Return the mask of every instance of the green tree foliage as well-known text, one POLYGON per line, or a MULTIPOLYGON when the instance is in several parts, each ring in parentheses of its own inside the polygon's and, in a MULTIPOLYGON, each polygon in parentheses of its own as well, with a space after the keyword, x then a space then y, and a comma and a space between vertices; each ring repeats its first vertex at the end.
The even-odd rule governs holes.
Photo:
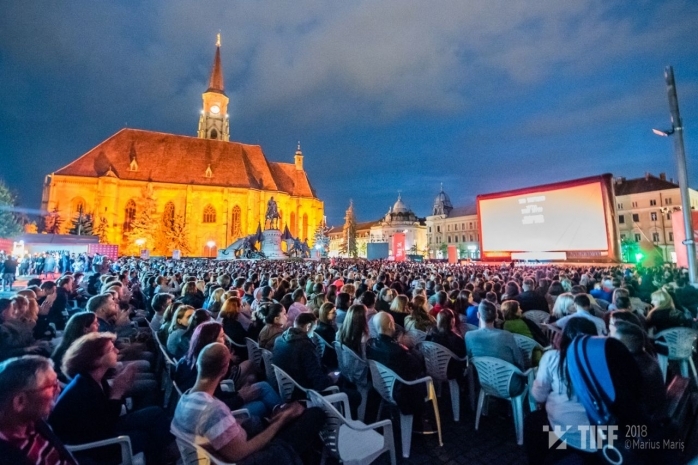
POLYGON ((327 257, 329 249, 330 239, 327 233, 329 230, 323 222, 318 227, 315 232, 313 238, 313 247, 320 251, 321 257, 327 257))
POLYGON ((174 250, 180 250, 183 256, 192 252, 189 240, 189 235, 188 226, 182 214, 177 214, 175 217, 170 229, 166 231, 167 249, 170 253, 174 250))
POLYGON ((43 217, 43 233, 50 234, 60 234, 63 222, 63 220, 59 213, 58 206, 55 206, 53 210, 43 217))
POLYGON ((131 229, 127 235, 128 248, 154 249, 156 240, 158 226, 158 222, 156 207, 156 201, 153 195, 152 189, 143 188, 142 197, 138 203, 135 217, 131 229), (138 240, 145 240, 142 246, 135 245, 138 240))
POLYGON ((93 230, 94 228, 92 216, 93 215, 82 212, 82 208, 77 214, 76 214, 72 220, 70 229, 69 230, 69 234, 74 235, 93 235, 93 230))
POLYGON ((13 210, 16 205, 16 198, 10 191, 4 182, 0 181, 0 238, 12 238, 22 233, 23 228, 13 210))
POLYGON ((93 230, 92 234, 98 236, 100 243, 104 244, 108 243, 109 226, 108 221, 105 217, 101 216, 99 219, 93 230))
POLYGON ((343 229, 343 240, 341 248, 341 252, 352 258, 357 258, 358 252, 356 238, 356 221, 353 206, 353 201, 350 199, 350 204, 345 214, 345 223, 343 229))

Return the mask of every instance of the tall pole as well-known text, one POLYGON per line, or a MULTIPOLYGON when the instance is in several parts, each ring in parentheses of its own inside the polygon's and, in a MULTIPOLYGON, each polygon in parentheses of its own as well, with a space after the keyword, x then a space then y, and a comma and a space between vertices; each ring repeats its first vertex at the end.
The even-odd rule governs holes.
POLYGON ((688 185, 688 178, 683 136, 683 125, 680 116, 674 75, 672 66, 665 67, 665 80, 667 85, 667 89, 674 139, 674 150, 677 163, 679 187, 681 196, 682 208, 686 240, 684 242, 687 250, 689 275, 691 283, 695 285, 697 281, 698 266, 696 260, 696 250, 692 217, 688 185))

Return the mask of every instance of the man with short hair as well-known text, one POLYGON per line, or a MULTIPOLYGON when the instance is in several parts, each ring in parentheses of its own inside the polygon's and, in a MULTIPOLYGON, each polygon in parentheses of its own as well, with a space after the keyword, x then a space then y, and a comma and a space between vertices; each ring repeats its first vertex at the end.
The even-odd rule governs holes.
POLYGON ((532 278, 525 278, 522 287, 523 291, 512 299, 518 301, 522 312, 525 312, 531 310, 535 310, 548 311, 548 304, 544 296, 535 291, 535 284, 532 278))
POLYGON ((73 458, 45 421, 52 409, 60 388, 51 360, 35 355, 27 355, 9 359, 0 364, 0 463, 7 464, 64 465, 77 465, 77 461, 73 458))
POLYGON ((151 306, 154 313, 151 320, 149 325, 151 329, 154 333, 158 331, 162 325, 163 317, 165 311, 167 307, 171 304, 174 299, 174 295, 167 293, 158 293, 153 296, 151 303, 151 306))
POLYGON ((592 315, 591 304, 589 297, 585 294, 577 294, 574 299, 574 303, 576 308, 576 312, 566 316, 556 321, 554 324, 563 330, 567 322, 572 318, 587 318, 595 324, 597 328, 597 334, 601 336, 607 334, 606 326, 603 319, 592 315))
POLYGON ((255 287, 254 286, 254 282, 250 281, 246 281, 243 285, 243 289, 244 293, 242 300, 246 302, 251 306, 255 299, 253 294, 254 292, 255 287))
POLYGON ((298 455, 302 455, 308 448, 324 423, 324 414, 320 408, 305 409, 298 403, 289 404, 273 417, 266 428, 254 435, 246 431, 246 424, 239 424, 224 403, 213 396, 221 380, 228 375, 231 352, 221 343, 212 343, 203 348, 197 360, 197 379, 194 387, 184 393, 178 402, 171 428, 173 434, 187 442, 201 445, 225 462, 234 462, 238 464, 269 463, 299 463, 298 455))

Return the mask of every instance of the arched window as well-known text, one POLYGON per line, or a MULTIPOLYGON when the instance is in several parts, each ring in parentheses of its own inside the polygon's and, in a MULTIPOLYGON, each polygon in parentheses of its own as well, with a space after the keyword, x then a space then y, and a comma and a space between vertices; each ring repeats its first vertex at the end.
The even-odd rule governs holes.
POLYGON ((213 206, 209 204, 204 208, 203 215, 203 223, 215 223, 216 221, 216 212, 213 206))
POLYGON ((125 209, 125 218, 123 226, 123 232, 127 233, 133 230, 133 224, 135 220, 137 210, 135 201, 132 199, 127 202, 125 209))
POLYGON ((210 139, 217 139, 218 137, 218 133, 216 129, 212 129, 210 132, 210 139))
POLYGON ((231 223, 231 231, 232 239, 235 240, 242 236, 241 219, 241 210, 239 206, 235 205, 232 210, 231 223))
POLYGON ((168 202, 165 206, 162 218, 162 222, 166 229, 170 229, 174 226, 175 211, 175 207, 173 202, 168 202))
POLYGON ((70 214, 71 218, 78 215, 82 211, 83 215, 87 213, 86 210, 86 203, 84 199, 80 197, 76 197, 71 200, 70 207, 71 205, 70 214))
POLYGON ((302 218, 302 231, 303 239, 308 239, 310 235, 308 229, 308 215, 304 214, 302 218))
POLYGON ((296 219, 295 212, 291 212, 290 217, 290 231, 293 236, 295 236, 297 235, 296 226, 296 219))

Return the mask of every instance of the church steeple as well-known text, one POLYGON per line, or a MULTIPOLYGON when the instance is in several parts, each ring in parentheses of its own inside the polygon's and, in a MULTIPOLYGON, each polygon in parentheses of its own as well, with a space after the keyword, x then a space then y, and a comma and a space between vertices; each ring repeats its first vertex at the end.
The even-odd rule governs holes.
POLYGON ((229 141, 229 120, 227 107, 229 100, 225 94, 222 68, 220 56, 221 38, 219 33, 217 37, 214 61, 209 81, 208 89, 202 94, 203 102, 203 107, 199 121, 198 134, 199 138, 213 139, 225 141, 229 141))

